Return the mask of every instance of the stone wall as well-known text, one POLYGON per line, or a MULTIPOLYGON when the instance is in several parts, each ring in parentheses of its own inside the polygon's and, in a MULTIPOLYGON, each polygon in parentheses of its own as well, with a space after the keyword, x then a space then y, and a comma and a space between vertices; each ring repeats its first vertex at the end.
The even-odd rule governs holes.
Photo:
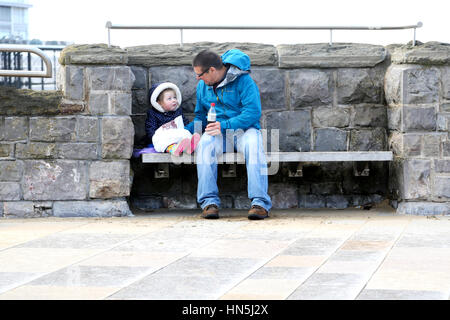
MULTIPOLYGON (((155 178, 156 165, 141 163, 140 158, 131 158, 133 149, 146 146, 144 124, 148 101, 148 87, 157 82, 170 80, 179 86, 183 95, 183 111, 192 120, 194 110, 196 81, 191 65, 192 58, 202 49, 211 48, 220 54, 231 48, 238 48, 249 54, 252 61, 252 77, 260 88, 262 104, 262 127, 267 130, 278 129, 280 151, 323 151, 394 150, 396 161, 363 163, 337 162, 303 164, 302 176, 296 175, 295 164, 281 163, 277 173, 269 176, 269 191, 275 208, 344 208, 354 206, 367 208, 388 198, 400 213, 432 214, 449 212, 450 158, 449 142, 450 104, 450 62, 448 45, 431 43, 414 47, 393 45, 388 47, 354 44, 333 44, 283 45, 277 46, 241 43, 196 43, 183 45, 155 45, 126 48, 110 47, 103 45, 75 45, 66 47, 60 56, 61 70, 58 76, 59 91, 43 92, 0 88, 0 217, 66 216, 111 216, 130 215, 130 206, 146 210, 164 207, 173 208, 198 208, 196 197, 197 179, 195 165, 170 164, 170 178, 155 178), (369 169, 369 176, 360 173, 362 169, 369 169)), ((247 181, 244 165, 237 165, 235 177, 228 177, 227 165, 220 165, 218 181, 224 208, 249 208, 246 189, 247 181)), ((272 143, 269 138, 265 149, 270 151, 272 143)))
POLYGON ((134 127, 130 117, 131 109, 131 88, 135 79, 130 67, 124 65, 120 66, 64 65, 58 79, 60 90, 39 92, 0 87, 0 215, 5 217, 78 216, 122 216, 131 214, 127 200, 131 189, 130 170, 130 161, 133 145, 134 127))
POLYGON ((387 70, 385 83, 390 135, 389 139, 390 147, 394 151, 395 159, 391 167, 390 189, 399 213, 418 214, 450 214, 450 141, 449 137, 450 121, 450 44, 428 43, 413 47, 401 47, 393 51, 393 63, 387 70))
MULTIPOLYGON (((266 150, 271 150, 270 129, 279 129, 279 150, 284 151, 374 151, 387 150, 387 116, 384 98, 384 76, 389 63, 388 51, 381 46, 350 44, 335 44, 331 49, 327 44, 289 45, 275 47, 270 45, 235 43, 197 43, 183 45, 154 45, 127 48, 128 62, 137 78, 133 88, 133 101, 132 118, 135 125, 135 146, 142 147, 146 145, 144 125, 148 103, 148 89, 152 84, 163 81, 172 81, 180 87, 183 97, 183 109, 186 115, 192 119, 196 101, 195 90, 197 83, 191 65, 193 56, 202 49, 210 48, 220 54, 231 48, 238 48, 250 55, 252 63, 252 77, 260 88, 262 107, 262 127, 268 130, 266 150)), ((353 163, 334 163, 308 163, 303 166, 303 176, 295 177, 288 173, 296 170, 295 164, 281 164, 277 174, 269 176, 269 193, 273 199, 273 208, 344 208, 354 206, 370 206, 386 198, 388 189, 388 163, 369 163, 370 176, 355 176, 353 163)), ((198 208, 196 197, 197 178, 194 165, 170 165, 170 178, 156 179, 154 173, 158 165, 142 164, 139 159, 132 159, 131 164, 135 175, 130 199, 134 206, 145 210, 163 207, 176 208, 198 208)), ((222 169, 227 169, 226 165, 219 165, 218 183, 223 207, 243 209, 250 206, 246 190, 246 174, 244 165, 238 165, 236 177, 221 176, 222 169)))

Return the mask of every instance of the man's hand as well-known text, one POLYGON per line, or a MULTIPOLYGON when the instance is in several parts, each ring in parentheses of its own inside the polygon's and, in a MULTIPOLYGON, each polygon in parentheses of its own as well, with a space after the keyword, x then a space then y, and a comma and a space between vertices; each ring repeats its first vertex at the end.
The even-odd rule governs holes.
POLYGON ((205 133, 206 133, 213 136, 220 135, 221 133, 221 129, 220 122, 215 122, 207 125, 205 129, 205 133))

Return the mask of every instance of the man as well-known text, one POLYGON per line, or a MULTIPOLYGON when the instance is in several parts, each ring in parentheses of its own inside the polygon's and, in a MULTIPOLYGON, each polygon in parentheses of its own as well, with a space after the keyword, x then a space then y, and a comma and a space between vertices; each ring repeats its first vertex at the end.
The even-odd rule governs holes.
POLYGON ((235 48, 224 53, 221 57, 212 51, 205 50, 199 53, 193 60, 193 68, 199 82, 197 86, 196 96, 197 100, 194 120, 185 127, 193 134, 195 124, 201 123, 205 132, 202 136, 196 151, 198 182, 197 199, 203 211, 201 216, 207 219, 215 219, 219 218, 220 201, 217 184, 217 156, 225 152, 238 151, 245 156, 248 181, 248 196, 251 201, 251 208, 248 214, 248 218, 254 220, 267 218, 272 205, 271 200, 267 192, 268 187, 267 164, 263 148, 260 126, 261 108, 260 96, 258 87, 250 76, 250 59, 248 55, 235 48), (212 102, 215 106, 217 115, 216 122, 207 124, 206 117, 212 102))

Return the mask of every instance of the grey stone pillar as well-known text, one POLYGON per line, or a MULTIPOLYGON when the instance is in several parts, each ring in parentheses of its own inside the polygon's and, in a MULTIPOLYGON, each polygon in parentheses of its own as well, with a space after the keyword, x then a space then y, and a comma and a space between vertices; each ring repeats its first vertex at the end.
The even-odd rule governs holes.
POLYGON ((392 65, 388 68, 385 79, 386 100, 388 104, 389 144, 395 155, 395 159, 391 166, 390 188, 394 202, 398 202, 397 212, 407 214, 419 214, 423 215, 442 214, 450 214, 450 141, 449 136, 450 114, 450 49, 448 45, 431 42, 413 47, 409 45, 394 48, 392 54, 392 65))

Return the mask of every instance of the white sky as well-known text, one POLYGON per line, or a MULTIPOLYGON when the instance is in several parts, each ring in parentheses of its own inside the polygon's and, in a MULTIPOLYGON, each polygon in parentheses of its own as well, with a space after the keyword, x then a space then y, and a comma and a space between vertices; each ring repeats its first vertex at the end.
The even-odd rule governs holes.
MULTIPOLYGON (((29 27, 30 39, 67 41, 79 44, 98 43, 107 43, 107 31, 105 27, 107 20, 117 25, 211 25, 326 26, 393 26, 414 25, 421 20, 423 27, 418 29, 416 38, 422 42, 435 41, 450 43, 450 0, 325 0, 249 0, 149 0, 145 1, 131 0, 116 1, 112 0, 28 0, 34 6, 29 9, 29 27)), ((291 43, 327 43, 329 39, 329 31, 324 30, 320 31, 248 31, 226 30, 214 31, 184 30, 184 42, 208 41, 221 42, 232 41, 274 44, 291 43)), ((111 43, 122 47, 160 43, 167 44, 180 42, 180 32, 176 30, 111 30, 111 43)), ((413 39, 413 29, 407 30, 377 31, 333 31, 333 42, 354 42, 387 45, 393 43, 406 43, 413 39)))

